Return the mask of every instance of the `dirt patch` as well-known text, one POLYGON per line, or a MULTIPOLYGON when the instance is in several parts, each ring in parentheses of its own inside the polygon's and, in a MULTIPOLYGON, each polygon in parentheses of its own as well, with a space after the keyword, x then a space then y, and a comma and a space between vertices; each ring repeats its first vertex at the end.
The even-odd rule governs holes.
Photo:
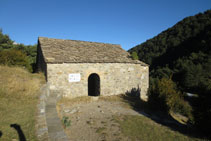
POLYGON ((119 124, 118 124, 116 116, 120 117, 126 115, 137 115, 142 116, 141 114, 131 109, 129 105, 122 101, 117 97, 113 96, 115 97, 109 98, 85 98, 81 98, 74 100, 75 101, 64 99, 66 100, 62 100, 58 103, 57 110, 58 108, 60 118, 67 117, 71 122, 71 123, 70 127, 66 128, 65 131, 67 134, 70 140, 79 141, 92 141, 94 140, 101 141, 105 140, 114 141, 120 140, 125 141, 132 140, 128 137, 124 136, 121 132, 119 124))
MULTIPOLYGON (((164 114, 158 111, 150 111, 146 104, 136 97, 133 97, 125 95, 118 95, 120 96, 92 97, 80 97, 73 99, 61 99, 57 104, 57 110, 61 119, 63 123, 64 128, 69 140, 78 141, 129 141, 144 140, 142 141, 155 140, 201 140, 196 136, 192 136, 196 134, 194 133, 190 127, 185 124, 181 124, 179 121, 172 117, 164 114)), ((181 119, 186 120, 184 117, 179 116, 175 115, 181 119)))

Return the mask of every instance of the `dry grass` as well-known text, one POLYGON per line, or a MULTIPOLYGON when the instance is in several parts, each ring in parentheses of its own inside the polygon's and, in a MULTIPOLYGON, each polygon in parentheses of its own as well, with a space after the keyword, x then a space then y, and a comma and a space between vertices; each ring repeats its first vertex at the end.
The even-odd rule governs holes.
POLYGON ((17 131, 10 127, 11 124, 19 124, 27 140, 36 140, 35 131, 35 123, 36 105, 38 101, 38 92, 40 88, 40 87, 44 81, 44 78, 42 74, 32 74, 25 70, 21 68, 15 67, 0 66, 0 130, 2 133, 2 137, 1 135, 0 140, 8 140, 17 139, 18 141, 18 136, 17 131))
POLYGON ((180 123, 186 125, 188 121, 188 118, 180 114, 172 112, 170 112, 171 117, 180 123))
POLYGON ((118 102, 122 102, 122 106, 129 108, 131 108, 130 104, 125 100, 123 99, 123 95, 115 95, 111 96, 101 96, 97 97, 89 96, 84 96, 73 98, 63 97, 62 100, 61 98, 57 104, 57 110, 61 110, 60 109, 58 105, 63 104, 67 106, 71 106, 79 103, 89 103, 93 101, 99 100, 100 101, 109 101, 118 102))
POLYGON ((100 96, 99 98, 100 100, 109 101, 119 101, 117 102, 121 101, 124 102, 124 98, 123 100, 122 95, 114 95, 110 96, 100 96))
POLYGON ((27 96, 33 96, 37 91, 40 87, 41 81, 44 82, 44 80, 43 75, 39 74, 32 74, 25 70, 21 68, 17 67, 0 66, 0 85, 2 90, 6 92, 7 92, 6 95, 11 96, 11 94, 17 93, 16 94, 12 96, 16 96, 14 97, 22 96, 20 97, 27 96))
POLYGON ((87 103, 92 101, 92 97, 85 96, 81 96, 81 97, 72 98, 64 97, 63 98, 59 100, 58 104, 62 103, 63 104, 68 105, 66 106, 71 105, 72 105, 80 103, 87 103))
POLYGON ((156 123, 152 120, 146 117, 142 116, 132 116, 128 115, 126 116, 115 116, 114 118, 117 123, 119 123, 120 127, 121 130, 124 135, 129 137, 133 140, 139 140, 146 141, 150 140, 155 141, 153 140, 160 141, 164 141, 162 140, 169 141, 175 140, 182 141, 189 141, 187 140, 193 141, 197 141, 201 139, 194 138, 187 136, 184 135, 178 132, 172 130, 167 127, 161 125, 156 123))
MULTIPOLYGON (((199 139, 192 136, 187 136, 190 135, 182 132, 181 131, 183 130, 179 130, 176 128, 171 128, 171 126, 160 124, 153 120, 148 117, 143 116, 127 115, 121 115, 117 114, 113 116, 112 115, 111 122, 115 121, 115 125, 114 123, 113 126, 118 125, 121 131, 120 131, 122 135, 129 138, 134 141, 139 140, 144 141, 153 140, 160 141, 164 140, 169 141, 175 140, 184 141, 188 140, 195 141, 202 140, 204 139, 199 139)), ((136 97, 132 97, 125 95, 118 95, 116 96, 99 96, 97 100, 100 101, 117 102, 122 105, 119 106, 127 106, 127 108, 137 109, 136 108, 143 110, 151 110, 149 109, 151 108, 147 109, 146 104, 136 97)), ((60 103, 58 104, 63 104, 68 107, 68 105, 76 104, 87 103, 91 102, 93 99, 93 97, 83 96, 84 97, 79 97, 71 99, 65 98, 61 99, 60 103)), ((103 121, 102 120, 103 127, 98 127, 95 123, 91 125, 96 128, 96 133, 108 135, 109 134, 107 129, 110 129, 109 125, 110 124, 103 121)), ((149 111, 145 113, 150 113, 154 114, 154 111, 149 111)), ((162 116, 158 118, 166 118, 166 114, 162 116)), ((86 121, 87 125, 90 125, 91 123, 90 121, 86 121)), ((179 127, 179 125, 178 124, 178 128, 183 128, 183 126, 179 127)))

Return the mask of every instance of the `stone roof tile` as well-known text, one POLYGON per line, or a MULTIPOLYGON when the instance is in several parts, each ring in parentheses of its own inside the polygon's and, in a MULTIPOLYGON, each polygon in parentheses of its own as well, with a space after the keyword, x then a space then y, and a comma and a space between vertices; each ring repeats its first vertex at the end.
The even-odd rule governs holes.
POLYGON ((46 63, 132 63, 146 65, 146 64, 140 61, 131 59, 130 54, 121 48, 121 46, 116 44, 112 44, 93 42, 74 40, 68 40, 56 39, 41 37, 39 37, 38 42, 41 48, 46 63))

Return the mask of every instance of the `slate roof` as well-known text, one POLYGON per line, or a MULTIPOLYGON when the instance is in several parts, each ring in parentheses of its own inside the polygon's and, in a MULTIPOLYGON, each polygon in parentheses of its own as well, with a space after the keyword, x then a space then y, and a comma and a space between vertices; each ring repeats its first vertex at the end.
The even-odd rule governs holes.
POLYGON ((140 61, 136 60, 132 60, 129 53, 122 49, 120 45, 103 43, 93 42, 74 40, 69 40, 55 39, 43 37, 39 37, 38 40, 38 45, 40 46, 46 63, 132 63, 146 65, 146 64, 140 61))

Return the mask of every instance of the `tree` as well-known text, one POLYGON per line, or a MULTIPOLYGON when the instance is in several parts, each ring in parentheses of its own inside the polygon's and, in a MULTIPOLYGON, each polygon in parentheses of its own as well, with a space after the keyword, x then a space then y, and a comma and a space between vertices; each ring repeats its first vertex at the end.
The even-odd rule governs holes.
POLYGON ((36 45, 29 45, 27 46, 23 44, 13 44, 13 42, 8 35, 2 33, 2 31, 0 28, 0 49, 1 61, 3 62, 0 62, 1 64, 10 65, 23 66, 30 70, 31 72, 33 67, 34 69, 35 65, 37 50, 36 45), (12 56, 14 55, 19 55, 17 56, 12 56), (24 64, 26 65, 23 65, 24 64))

